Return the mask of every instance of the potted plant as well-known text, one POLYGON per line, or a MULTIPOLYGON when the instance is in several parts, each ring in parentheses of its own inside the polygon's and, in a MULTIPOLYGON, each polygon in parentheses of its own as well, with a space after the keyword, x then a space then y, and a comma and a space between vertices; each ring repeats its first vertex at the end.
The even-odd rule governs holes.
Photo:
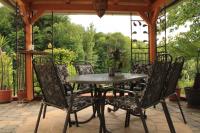
POLYGON ((111 51, 110 53, 110 57, 108 61, 109 71, 108 69, 109 72, 109 76, 115 76, 115 72, 119 72, 122 66, 122 63, 121 58, 122 52, 117 48, 115 51, 111 51))
POLYGON ((188 106, 200 106, 200 63, 199 65, 200 57, 200 49, 198 49, 197 61, 197 65, 196 66, 197 72, 195 76, 194 83, 192 87, 185 87, 185 91, 186 97, 188 104, 188 106))
POLYGON ((9 70, 10 66, 9 68, 10 63, 9 59, 10 59, 2 49, 6 44, 7 43, 7 39, 4 37, 0 35, 0 103, 4 103, 9 102, 13 99, 11 99, 12 95, 12 90, 10 88, 11 83, 10 82, 10 72, 9 70))

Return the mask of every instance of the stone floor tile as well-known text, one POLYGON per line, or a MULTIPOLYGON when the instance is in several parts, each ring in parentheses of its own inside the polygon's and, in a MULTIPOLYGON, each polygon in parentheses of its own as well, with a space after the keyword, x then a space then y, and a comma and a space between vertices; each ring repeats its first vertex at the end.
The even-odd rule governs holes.
MULTIPOLYGON (((40 106, 40 102, 34 101, 33 102, 20 104, 16 102, 12 102, 8 104, 0 104, 0 133, 33 133, 35 124, 40 106)), ((182 132, 191 133, 190 127, 194 133, 200 132, 200 110, 198 109, 187 108, 187 104, 182 101, 181 104, 183 108, 188 123, 186 126, 183 122, 182 117, 178 108, 177 104, 174 102, 166 101, 172 118, 178 133, 179 132, 182 133, 182 132)), ((106 109, 106 123, 109 129, 115 133, 131 133, 129 132, 143 133, 144 131, 141 121, 138 117, 131 117, 130 128, 124 128, 125 111, 116 111, 118 112, 108 114, 106 109)), ((62 131, 64 121, 65 113, 64 111, 59 111, 52 107, 47 107, 47 114, 46 119, 41 119, 40 133, 46 133, 48 129, 48 133, 54 133, 62 131)), ((163 112, 162 108, 159 104, 156 109, 152 108, 147 110, 147 115, 148 117, 147 122, 150 132, 157 132, 161 133, 170 132, 166 122, 166 119, 163 112)), ((82 125, 78 128, 74 127, 70 128, 69 132, 76 133, 93 133, 98 132, 99 122, 98 118, 95 118, 92 122, 82 125)), ((91 109, 89 110, 78 114, 79 119, 85 119, 91 115, 87 113, 92 111, 91 109)))

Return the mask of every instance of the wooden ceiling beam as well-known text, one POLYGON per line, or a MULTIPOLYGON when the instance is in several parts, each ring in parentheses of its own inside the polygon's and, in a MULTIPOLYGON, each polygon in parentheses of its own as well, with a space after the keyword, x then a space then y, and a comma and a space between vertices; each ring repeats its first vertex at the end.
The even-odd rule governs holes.
POLYGON ((117 5, 119 1, 120 0, 112 0, 112 3, 115 5, 117 5))
POLYGON ((144 0, 144 2, 146 2, 149 6, 151 3, 151 1, 149 0, 144 0))
POLYGON ((154 24, 155 24, 159 15, 160 11, 160 9, 162 8, 158 7, 155 9, 154 10, 152 13, 151 18, 151 23, 154 24))
POLYGON ((63 1, 67 4, 70 4, 71 2, 71 0, 65 0, 63 1))
POLYGON ((108 5, 108 10, 106 11, 120 11, 124 12, 122 11, 129 12, 127 11, 136 12, 143 11, 144 12, 149 11, 149 7, 147 6, 133 5, 108 5))
POLYGON ((152 11, 157 8, 159 8, 164 5, 166 4, 166 0, 155 0, 155 2, 151 4, 151 9, 152 11))
MULTIPOLYGON (((53 11, 72 11, 70 12, 77 11, 90 11, 95 12, 95 10, 92 4, 32 4, 31 8, 34 12, 36 10, 53 11)), ((146 6, 138 5, 108 5, 108 7, 106 11, 116 12, 120 11, 121 12, 134 12, 145 11, 149 11, 150 9, 149 7, 145 5, 146 6)))
POLYGON ((25 0, 16 0, 18 6, 23 19, 23 20, 26 24, 30 23, 30 14, 31 16, 30 7, 29 9, 28 5, 25 0))
POLYGON ((148 16, 146 16, 148 15, 144 13, 146 12, 139 12, 140 17, 148 24, 150 24, 150 20, 148 16))
POLYGON ((44 12, 44 10, 40 10, 36 12, 31 19, 31 24, 33 24, 41 17, 44 12))

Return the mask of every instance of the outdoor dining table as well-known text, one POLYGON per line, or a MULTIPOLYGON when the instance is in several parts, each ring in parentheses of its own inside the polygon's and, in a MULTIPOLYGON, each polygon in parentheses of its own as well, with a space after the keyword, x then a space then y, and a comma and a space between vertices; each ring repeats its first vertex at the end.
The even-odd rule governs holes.
POLYGON ((109 74, 107 73, 104 73, 100 74, 93 74, 77 75, 69 77, 68 82, 72 83, 83 84, 94 84, 95 86, 95 96, 94 94, 95 101, 95 105, 96 109, 100 122, 100 126, 99 133, 109 133, 109 132, 106 128, 104 112, 105 104, 105 96, 104 96, 101 94, 105 92, 104 91, 103 87, 98 87, 98 85, 105 84, 116 84, 126 82, 130 82, 136 80, 147 78, 147 75, 143 74, 122 73, 115 73, 115 76, 109 76, 109 74))

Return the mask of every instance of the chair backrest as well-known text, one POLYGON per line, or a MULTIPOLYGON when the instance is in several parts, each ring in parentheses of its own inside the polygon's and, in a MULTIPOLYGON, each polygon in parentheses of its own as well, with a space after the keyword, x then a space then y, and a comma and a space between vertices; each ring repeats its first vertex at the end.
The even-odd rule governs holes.
POLYGON ((166 89, 163 95, 165 96, 163 97, 167 97, 172 94, 175 93, 176 88, 178 81, 179 77, 180 78, 182 70, 184 63, 184 57, 179 57, 177 58, 176 58, 173 64, 172 64, 168 74, 167 77, 165 88, 166 89))
POLYGON ((69 75, 68 68, 67 70, 67 65, 65 64, 56 64, 55 67, 56 65, 56 69, 61 82, 64 86, 65 89, 64 90, 66 95, 72 94, 73 90, 72 86, 70 84, 67 79, 68 79, 69 75))
POLYGON ((33 61, 33 66, 39 83, 43 94, 43 98, 44 102, 48 103, 50 105, 60 108, 66 108, 68 107, 67 103, 67 99, 64 93, 64 87, 59 77, 55 66, 52 60, 53 59, 51 59, 47 57, 42 57, 44 58, 35 58, 33 61))
POLYGON ((149 77, 152 72, 152 65, 150 64, 133 64, 131 69, 131 73, 135 73, 139 74, 137 73, 142 74, 147 74, 149 77))
POLYGON ((94 72, 93 67, 89 62, 79 61, 80 62, 75 62, 74 64, 75 68, 79 75, 89 74, 93 74, 94 72))
POLYGON ((68 70, 66 64, 57 64, 55 65, 58 73, 58 75, 62 83, 62 84, 66 84, 67 83, 67 79, 69 76, 68 70))
POLYGON ((147 108, 156 104, 159 103, 160 100, 164 89, 163 89, 166 78, 169 68, 171 64, 172 58, 169 54, 161 54, 163 55, 159 55, 152 66, 152 72, 150 77, 147 83, 147 87, 144 93, 144 95, 141 100, 141 104, 142 108, 147 108))

